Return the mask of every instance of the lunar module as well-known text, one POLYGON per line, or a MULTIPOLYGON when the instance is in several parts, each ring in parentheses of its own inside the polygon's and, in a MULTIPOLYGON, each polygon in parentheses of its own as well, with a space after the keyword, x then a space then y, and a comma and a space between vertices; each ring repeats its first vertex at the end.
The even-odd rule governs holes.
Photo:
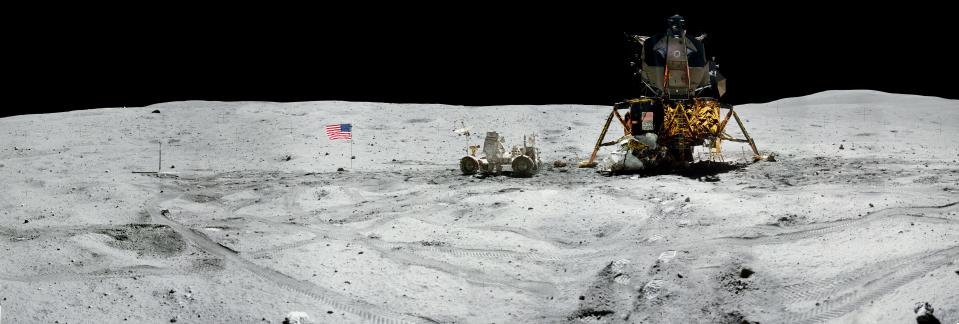
POLYGON ((580 167, 596 167, 605 172, 636 171, 654 167, 672 167, 694 161, 694 147, 701 146, 708 149, 708 160, 724 162, 720 145, 722 141, 747 142, 752 150, 754 162, 763 159, 733 107, 718 100, 726 92, 726 83, 714 60, 708 60, 702 42, 706 35, 691 38, 686 34, 684 18, 677 15, 667 19, 668 28, 665 33, 650 37, 632 35, 628 36, 635 51, 631 63, 634 73, 641 85, 643 96, 614 104, 588 161, 579 162, 580 167), (614 119, 623 126, 624 135, 612 141, 604 142, 608 130, 614 119), (743 139, 734 138, 725 132, 727 123, 732 116, 742 131, 743 139), (614 150, 600 164, 596 161, 599 150, 604 146, 614 146, 614 150))

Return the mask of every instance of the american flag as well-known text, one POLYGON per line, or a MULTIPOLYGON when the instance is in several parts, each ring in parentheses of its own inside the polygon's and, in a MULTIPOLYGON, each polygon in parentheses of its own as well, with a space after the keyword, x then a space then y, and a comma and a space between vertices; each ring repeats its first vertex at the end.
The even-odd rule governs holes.
POLYGON ((334 124, 326 125, 325 129, 328 136, 330 140, 343 139, 347 140, 351 139, 351 133, 352 125, 347 123, 348 124, 334 124))
POLYGON ((642 122, 641 129, 644 130, 654 130, 654 113, 652 112, 643 112, 642 115, 642 122))

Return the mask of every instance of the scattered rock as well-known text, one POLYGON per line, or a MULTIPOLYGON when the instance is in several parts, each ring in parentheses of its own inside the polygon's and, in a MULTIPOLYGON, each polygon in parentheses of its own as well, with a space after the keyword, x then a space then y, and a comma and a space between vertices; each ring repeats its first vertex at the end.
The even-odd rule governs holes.
POLYGON ((312 323, 308 314, 304 312, 294 311, 287 314, 287 315, 282 323, 287 324, 301 324, 312 323))
POLYGON ((751 324, 757 324, 760 322, 752 321, 748 320, 741 312, 737 311, 726 313, 724 317, 723 323, 751 324))
POLYGON ((421 241, 420 244, 424 246, 446 246, 447 244, 446 242, 438 241, 421 241))
POLYGON ((157 109, 155 110, 154 110, 150 113, 154 113, 159 114, 160 112, 161 111, 157 109))
POLYGON ((611 310, 605 309, 598 310, 591 308, 587 308, 578 310, 575 314, 571 315, 568 319, 572 321, 578 319, 581 321, 589 319, 590 322, 595 321, 600 321, 606 316, 614 314, 615 312, 611 310))
POLYGON ((744 268, 740 271, 740 275, 738 275, 742 278, 748 278, 755 273, 754 271, 748 268, 744 268))

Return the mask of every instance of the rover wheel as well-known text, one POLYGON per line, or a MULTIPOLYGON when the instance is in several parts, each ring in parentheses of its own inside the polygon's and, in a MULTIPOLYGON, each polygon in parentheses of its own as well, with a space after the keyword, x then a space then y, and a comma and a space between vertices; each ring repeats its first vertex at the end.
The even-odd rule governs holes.
POLYGON ((513 175, 517 177, 527 177, 532 176, 534 171, 535 165, 533 161, 530 157, 523 155, 524 156, 519 156, 513 159, 511 163, 513 175))
POLYGON ((460 169, 464 175, 472 175, 477 173, 480 168, 480 164, 479 160, 472 156, 466 156, 461 159, 460 164, 460 169))

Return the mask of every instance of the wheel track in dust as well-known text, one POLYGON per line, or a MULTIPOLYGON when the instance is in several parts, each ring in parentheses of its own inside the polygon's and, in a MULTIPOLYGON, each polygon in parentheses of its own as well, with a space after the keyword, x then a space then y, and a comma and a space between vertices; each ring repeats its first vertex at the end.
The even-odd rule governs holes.
POLYGON ((869 271, 869 269, 898 269, 922 259, 940 252, 941 251, 930 251, 911 255, 884 261, 829 278, 797 284, 787 285, 782 287, 783 292, 782 294, 786 301, 792 303, 804 301, 814 301, 824 299, 847 287, 853 283, 861 280, 878 271, 869 271))
POLYGON ((115 268, 108 268, 84 272, 67 271, 23 276, 14 276, 0 275, 0 280, 30 283, 32 282, 53 281, 57 282, 66 281, 79 281, 91 279, 103 279, 154 276, 187 276, 194 275, 195 273, 187 271, 143 265, 115 268))
MULTIPOLYGON (((489 259, 504 261, 526 259, 538 261, 555 262, 563 260, 559 258, 548 257, 533 251, 525 252, 502 250, 446 248, 425 246, 415 243, 392 243, 366 237, 358 234, 340 234, 324 231, 304 224, 300 225, 274 221, 257 217, 252 215, 244 216, 255 218, 261 222, 277 227, 289 227, 295 230, 306 231, 315 235, 311 238, 256 251, 242 253, 254 259, 275 258, 277 254, 293 249, 317 243, 324 239, 346 241, 362 244, 387 256, 409 265, 421 266, 453 275, 478 285, 488 286, 511 287, 531 292, 540 295, 556 295, 555 283, 539 281, 503 278, 488 274, 483 271, 475 270, 471 267, 445 262, 432 258, 436 253, 449 254, 455 256, 483 257, 489 259), (415 255, 420 257, 411 257, 415 255)), ((364 228, 375 227, 376 224, 382 224, 383 220, 376 220, 373 224, 364 228)), ((392 219, 396 217, 386 217, 392 219)))
POLYGON ((900 265, 892 269, 881 269, 859 279, 849 282, 817 295, 829 295, 828 299, 819 306, 809 311, 787 314, 783 322, 795 324, 812 323, 817 323, 842 316, 859 308, 863 305, 891 292, 908 283, 913 281, 934 270, 949 264, 954 264, 959 256, 959 245, 927 254, 900 265))
POLYGON ((750 244, 777 244, 818 237, 845 229, 851 226, 888 219, 894 217, 902 217, 911 218, 922 221, 941 222, 954 222, 956 219, 924 216, 929 213, 944 213, 959 209, 959 202, 953 202, 945 205, 935 206, 893 207, 874 212, 859 218, 812 224, 806 229, 769 235, 747 237, 743 236, 731 237, 721 237, 700 242, 715 241, 727 241, 731 243, 750 244))
POLYGON ((523 252, 507 250, 489 249, 479 249, 424 245, 417 243, 406 243, 402 244, 394 243, 387 243, 382 247, 393 250, 405 250, 417 254, 428 256, 434 254, 445 254, 460 257, 468 257, 492 259, 507 260, 520 260, 524 259, 536 261, 558 262, 563 258, 546 256, 538 252, 531 251, 527 252, 523 252))
POLYGON ((389 255, 393 259, 401 261, 407 264, 420 266, 444 272, 461 278, 472 283, 484 286, 496 286, 524 290, 540 296, 553 296, 557 294, 556 283, 552 282, 518 279, 512 279, 504 276, 500 277, 487 273, 481 270, 474 270, 464 266, 452 264, 442 261, 426 258, 420 255, 405 251, 403 248, 397 249, 392 248, 396 245, 380 241, 370 240, 367 246, 385 255, 389 255))
POLYGON ((261 278, 285 289, 305 295, 337 309, 356 315, 365 322, 372 323, 419 323, 427 321, 420 318, 381 309, 377 306, 348 298, 337 293, 324 289, 309 282, 296 279, 271 268, 256 264, 239 256, 237 252, 211 240, 203 234, 195 230, 190 229, 158 212, 156 207, 163 201, 175 199, 178 195, 168 194, 169 199, 157 199, 146 204, 149 213, 154 221, 159 224, 168 226, 178 233, 184 238, 209 253, 219 256, 227 261, 235 264, 261 278))
MULTIPOLYGON (((386 259, 397 261, 403 264, 419 266, 432 269, 460 277, 466 280, 480 285, 489 286, 511 287, 524 290, 543 295, 555 294, 553 283, 537 281, 502 278, 463 265, 453 264, 431 258, 433 253, 448 253, 459 256, 485 256, 496 259, 507 260, 513 260, 522 257, 545 260, 549 259, 532 252, 527 253, 503 250, 488 250, 478 249, 462 252, 455 248, 436 248, 422 245, 418 243, 396 243, 363 236, 357 233, 347 234, 327 232, 308 226, 274 222, 266 220, 259 221, 278 227, 291 227, 297 230, 304 230, 314 234, 313 238, 292 243, 293 245, 302 246, 318 243, 321 239, 328 239, 356 243, 378 252, 386 259)), ((284 250, 271 249, 254 253, 254 257, 273 257, 284 250)))

